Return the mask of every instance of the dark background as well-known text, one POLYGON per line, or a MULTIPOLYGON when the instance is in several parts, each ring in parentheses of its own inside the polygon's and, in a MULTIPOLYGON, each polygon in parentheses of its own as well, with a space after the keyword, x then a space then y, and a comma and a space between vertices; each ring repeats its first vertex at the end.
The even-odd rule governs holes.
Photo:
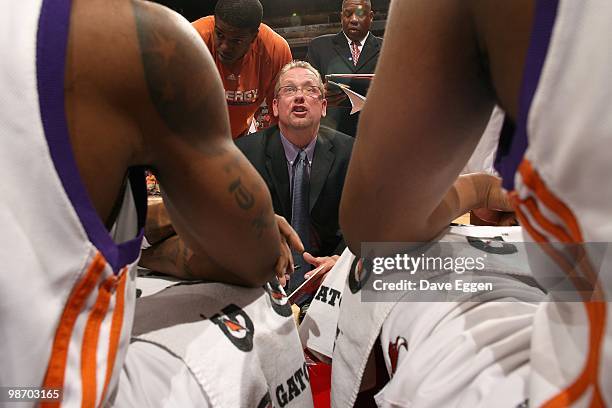
MULTIPOLYGON (((295 13, 299 15, 326 13, 334 13, 339 12, 341 8, 342 0, 260 0, 264 8, 264 20, 268 21, 277 17, 288 17, 295 13)), ((180 13, 189 21, 193 21, 203 16, 213 14, 216 0, 154 0, 157 2, 165 5, 180 13)), ((372 6, 375 11, 387 11, 388 9, 390 0, 372 0, 372 6)))
MULTIPOLYGON (((308 45, 313 38, 325 34, 337 33, 341 30, 340 15, 342 0, 261 0, 264 10, 264 22, 287 40, 294 58, 303 60, 306 56, 308 45)), ((201 17, 214 14, 214 8, 217 0, 151 0, 163 4, 181 14, 191 23, 201 17)), ((383 37, 390 0, 371 0, 373 9, 375 13, 371 31, 378 36, 383 37)))

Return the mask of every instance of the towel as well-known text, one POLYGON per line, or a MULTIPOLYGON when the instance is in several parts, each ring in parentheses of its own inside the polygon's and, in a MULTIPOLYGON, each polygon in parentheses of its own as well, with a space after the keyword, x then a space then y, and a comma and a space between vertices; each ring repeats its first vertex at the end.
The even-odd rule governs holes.
POLYGON ((172 356, 180 358, 191 372, 213 407, 312 407, 312 399, 307 369, 290 307, 280 286, 275 283, 266 284, 264 288, 246 288, 217 283, 191 282, 169 282, 168 288, 138 299, 134 321, 133 342, 148 342, 168 351, 172 356))
POLYGON ((308 349, 322 361, 331 362, 341 304, 343 290, 351 265, 356 257, 346 248, 334 266, 328 273, 318 289, 299 328, 300 339, 303 347, 308 349))

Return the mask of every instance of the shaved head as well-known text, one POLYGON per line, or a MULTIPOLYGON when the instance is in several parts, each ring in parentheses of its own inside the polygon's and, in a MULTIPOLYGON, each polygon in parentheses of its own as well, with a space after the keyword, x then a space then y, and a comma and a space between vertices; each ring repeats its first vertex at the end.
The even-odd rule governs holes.
POLYGON ((371 8, 371 4, 370 0, 344 0, 342 4, 341 19, 342 27, 344 32, 349 39, 356 42, 361 42, 367 35, 370 29, 374 14, 371 8))
MULTIPOLYGON (((361 0, 361 2, 365 5, 369 6, 371 10, 371 0, 361 0)), ((342 6, 344 6, 347 1, 350 1, 348 0, 343 0, 342 2, 342 6)))

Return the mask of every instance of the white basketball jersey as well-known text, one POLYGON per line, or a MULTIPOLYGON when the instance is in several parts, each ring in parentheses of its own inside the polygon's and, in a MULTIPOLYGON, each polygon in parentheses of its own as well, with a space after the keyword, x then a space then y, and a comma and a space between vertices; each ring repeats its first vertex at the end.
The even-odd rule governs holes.
POLYGON ((72 152, 64 108, 64 73, 71 6, 69 0, 3 1, 0 5, 0 61, 0 174, 2 189, 0 201, 0 259, 2 263, 0 278, 0 385, 14 387, 43 387, 63 389, 63 406, 97 406, 103 404, 117 382, 128 343, 134 307, 134 268, 138 258, 146 207, 144 180, 132 179, 112 238, 92 205, 80 177, 72 152), (138 222, 129 217, 137 211, 132 194, 139 191, 138 222))
MULTIPOLYGON (((606 0, 538 0, 536 4, 534 26, 525 67, 517 128, 508 157, 513 164, 500 169, 505 182, 515 180, 513 199, 521 224, 534 240, 541 243, 580 243, 571 249, 546 247, 552 267, 589 283, 594 289, 584 297, 584 301, 542 302, 536 315, 531 346, 530 406, 599 406, 612 404, 612 335, 609 302, 612 279, 612 252, 609 244, 612 240, 612 163, 610 155, 612 144, 612 50, 609 43, 612 36, 612 3, 606 0)), ((543 279, 551 270, 551 266, 533 265, 532 269, 536 279, 543 279)))

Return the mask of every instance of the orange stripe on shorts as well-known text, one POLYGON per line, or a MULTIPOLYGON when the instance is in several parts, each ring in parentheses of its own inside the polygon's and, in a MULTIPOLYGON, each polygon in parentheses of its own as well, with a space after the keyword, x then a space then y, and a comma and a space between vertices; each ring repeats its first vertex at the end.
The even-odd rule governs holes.
POLYGON ((122 330, 124 313, 125 290, 127 281, 128 269, 124 268, 118 278, 118 285, 116 293, 116 300, 115 309, 113 314, 110 335, 107 368, 105 381, 102 396, 102 402, 106 395, 109 384, 114 368, 115 361, 122 330))
POLYGON ((97 389, 97 377, 96 373, 97 367, 97 353, 100 330, 103 320, 105 319, 112 294, 111 293, 116 279, 114 275, 104 281, 99 290, 95 305, 89 315, 84 332, 81 354, 82 401, 81 406, 84 408, 95 407, 96 403, 97 389))
MULTIPOLYGON (((549 210, 553 212, 565 225, 560 227, 546 219, 531 199, 520 200, 516 194, 514 198, 515 206, 521 222, 537 242, 547 243, 548 239, 536 231, 522 211, 521 204, 525 206, 536 220, 542 225, 543 229, 562 242, 580 244, 584 242, 577 219, 567 205, 558 198, 548 188, 528 160, 523 160, 519 168, 523 182, 549 210)), ((571 384, 542 405, 547 408, 558 407, 566 407, 578 401, 590 387, 593 387, 593 395, 589 406, 594 407, 601 406, 602 400, 598 379, 601 350, 607 311, 605 302, 598 301, 585 301, 583 304, 589 320, 589 347, 585 366, 579 376, 571 384)), ((571 255, 579 262, 580 268, 589 281, 595 285, 596 295, 603 299, 601 288, 597 283, 595 274, 590 261, 586 257, 586 251, 581 247, 571 255)), ((560 258, 552 256, 558 262, 560 258)))
MULTIPOLYGON (((61 317, 54 338, 51 355, 43 383, 43 388, 49 388, 62 389, 64 384, 66 366, 68 351, 73 330, 75 323, 87 299, 96 286, 100 276, 106 265, 104 257, 99 253, 97 253, 90 265, 85 275, 72 290, 61 317)), ((59 407, 61 403, 56 401, 54 402, 41 402, 40 406, 45 408, 52 407, 59 407)))

